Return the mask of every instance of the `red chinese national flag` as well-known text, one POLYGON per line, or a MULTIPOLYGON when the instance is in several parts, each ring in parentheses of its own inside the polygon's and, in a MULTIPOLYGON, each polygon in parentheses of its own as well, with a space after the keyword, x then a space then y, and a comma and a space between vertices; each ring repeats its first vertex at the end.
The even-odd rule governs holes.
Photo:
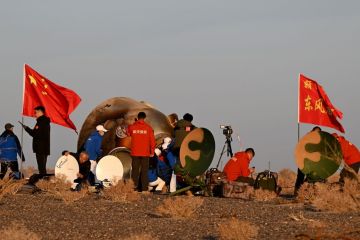
POLYGON ((342 112, 335 108, 326 94, 321 85, 319 85, 316 81, 312 80, 301 74, 300 73, 299 82, 299 119, 299 123, 307 123, 311 124, 324 126, 336 129, 344 133, 345 131, 341 124, 339 123, 338 118, 341 119, 343 115, 342 112))
POLYGON ((24 85, 23 108, 23 115, 25 116, 34 117, 34 108, 40 105, 44 106, 46 110, 46 115, 50 118, 53 123, 76 130, 76 128, 72 121, 70 120, 69 116, 80 103, 81 99, 75 92, 71 90, 56 84, 51 81, 34 70, 29 66, 25 64, 24 69, 24 85))

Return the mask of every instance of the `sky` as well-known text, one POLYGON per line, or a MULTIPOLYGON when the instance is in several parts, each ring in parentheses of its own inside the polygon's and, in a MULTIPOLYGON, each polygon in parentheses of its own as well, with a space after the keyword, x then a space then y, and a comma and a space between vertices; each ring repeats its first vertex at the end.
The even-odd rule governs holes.
MULTIPOLYGON (((95 1, 91 0, 67 1, 10 1, 0 0, 0 74, 1 92, 0 97, 1 125, 11 121, 16 125, 15 132, 20 138, 22 130, 16 121, 21 120, 23 63, 27 63, 50 80, 74 90, 81 96, 82 101, 71 117, 78 129, 92 109, 101 102, 111 97, 124 96, 149 102, 166 114, 177 113, 181 116, 188 111, 194 115, 194 124, 210 129, 215 136, 217 147, 213 165, 217 163, 225 139, 218 125, 225 124, 231 125, 235 132, 232 145, 235 152, 248 147, 255 147, 256 155, 252 163, 259 171, 267 169, 270 161, 272 171, 287 168, 296 169, 293 152, 297 141, 297 84, 299 72, 321 83, 334 105, 344 112, 343 125, 346 129, 346 137, 356 145, 360 145, 360 107, 360 80, 360 1, 341 1, 334 0, 302 1, 234 1, 203 0, 123 1, 95 1)), ((77 135, 69 129, 52 124, 51 141, 51 155, 48 161, 48 168, 53 168, 63 149, 76 150, 77 135)), ((27 159, 25 166, 35 165, 35 157, 31 149, 31 137, 24 134, 24 149, 27 159)), ((301 135, 312 129, 312 125, 301 125, 301 135)), ((35 120, 31 118, 25 118, 25 125, 34 126, 35 120)))

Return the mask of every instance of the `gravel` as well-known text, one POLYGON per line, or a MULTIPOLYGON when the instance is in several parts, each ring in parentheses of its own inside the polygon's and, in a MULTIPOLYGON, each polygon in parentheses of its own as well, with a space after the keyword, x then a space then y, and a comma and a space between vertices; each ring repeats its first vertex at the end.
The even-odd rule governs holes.
POLYGON ((294 201, 285 199, 280 202, 259 202, 234 199, 210 198, 204 198, 204 203, 194 217, 186 219, 175 219, 162 217, 155 213, 155 209, 167 196, 150 195, 141 197, 138 202, 128 203, 114 203, 95 195, 91 195, 77 202, 66 205, 61 201, 45 194, 19 194, 6 197, 0 202, 0 228, 8 227, 15 222, 21 222, 29 229, 46 239, 123 239, 127 237, 144 233, 148 233, 161 239, 187 239, 221 239, 217 229, 219 224, 232 217, 251 222, 260 228, 258 239, 294 239, 301 234, 306 234, 314 236, 317 230, 311 227, 313 222, 318 221, 326 224, 326 229, 334 234, 342 234, 355 239, 360 239, 359 223, 360 219, 359 213, 350 213, 338 214, 313 211, 294 201), (296 220, 291 216, 303 216, 296 220))

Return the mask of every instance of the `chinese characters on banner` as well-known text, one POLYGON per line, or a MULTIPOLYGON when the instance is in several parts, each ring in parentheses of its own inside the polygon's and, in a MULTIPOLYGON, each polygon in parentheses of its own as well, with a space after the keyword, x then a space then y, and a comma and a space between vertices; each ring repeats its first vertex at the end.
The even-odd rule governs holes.
POLYGON ((299 123, 307 123, 311 124, 324 126, 336 129, 344 133, 345 131, 341 124, 339 123, 338 118, 342 120, 342 112, 337 109, 333 106, 331 102, 321 85, 319 85, 316 81, 312 80, 301 74, 300 73, 299 82, 299 117, 299 123))

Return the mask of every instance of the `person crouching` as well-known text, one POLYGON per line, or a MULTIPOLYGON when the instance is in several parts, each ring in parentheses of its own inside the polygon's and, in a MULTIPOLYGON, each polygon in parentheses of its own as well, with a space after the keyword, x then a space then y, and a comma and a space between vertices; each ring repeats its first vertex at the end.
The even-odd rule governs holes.
POLYGON ((77 187, 76 185, 76 190, 80 190, 83 186, 85 184, 92 185, 90 186, 94 185, 94 177, 91 173, 90 168, 91 170, 91 163, 89 159, 89 154, 86 152, 84 151, 80 153, 78 161, 79 167, 79 172, 77 175, 77 179, 74 180, 74 183, 78 183, 77 187))
POLYGON ((226 175, 228 180, 231 181, 236 181, 248 183, 252 186, 254 184, 254 180, 250 177, 250 174, 254 172, 256 168, 249 168, 250 161, 254 158, 255 154, 255 150, 251 148, 247 148, 244 152, 237 152, 234 156, 234 157, 230 159, 224 168, 224 172, 226 175))
POLYGON ((155 154, 157 155, 151 158, 150 157, 149 169, 148 173, 149 183, 149 190, 151 191, 155 186, 155 193, 161 193, 166 183, 165 181, 158 176, 158 170, 157 172, 158 162, 158 157, 160 156, 161 152, 161 150, 157 149, 155 149, 155 154))

